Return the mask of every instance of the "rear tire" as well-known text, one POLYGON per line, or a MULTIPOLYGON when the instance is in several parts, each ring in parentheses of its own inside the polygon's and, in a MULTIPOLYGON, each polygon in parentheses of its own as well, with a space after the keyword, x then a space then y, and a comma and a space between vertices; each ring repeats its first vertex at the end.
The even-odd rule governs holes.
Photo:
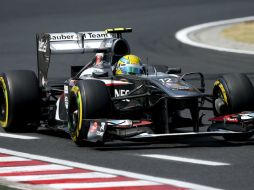
POLYGON ((36 76, 33 71, 23 70, 18 70, 14 71, 10 71, 0 75, 0 123, 1 127, 3 127, 5 131, 12 132, 28 131, 35 130, 37 126, 39 119, 40 99, 38 81, 36 76))
MULTIPOLYGON (((234 113, 238 113, 244 111, 253 111, 254 109, 254 89, 252 84, 248 77, 244 74, 226 74, 228 75, 224 75, 217 80, 214 84, 213 95, 215 99, 214 104, 213 102, 214 108, 214 114, 217 116, 230 114, 234 113)), ((232 141, 243 141, 248 139, 252 137, 252 134, 247 133, 245 134, 230 134, 223 136, 225 140, 232 141)))
POLYGON ((83 119, 95 119, 108 118, 111 113, 112 107, 110 94, 107 88, 103 82, 98 80, 80 80, 71 90, 69 100, 68 117, 68 121, 69 129, 71 136, 72 140, 79 146, 87 146, 91 144, 87 140, 87 136, 90 125, 90 121, 86 121, 83 119))

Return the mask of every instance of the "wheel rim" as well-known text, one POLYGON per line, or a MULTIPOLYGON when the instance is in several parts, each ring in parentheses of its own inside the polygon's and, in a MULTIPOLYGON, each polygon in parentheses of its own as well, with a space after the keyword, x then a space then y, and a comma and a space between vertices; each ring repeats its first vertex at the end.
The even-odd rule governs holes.
POLYGON ((82 127, 82 104, 81 95, 78 87, 74 86, 71 91, 72 95, 70 99, 69 117, 69 130, 71 134, 71 136, 74 142, 76 142, 79 136, 80 131, 82 127))
POLYGON ((78 125, 79 119, 78 109, 76 103, 75 106, 74 104, 70 110, 70 114, 69 112, 70 116, 69 118, 70 128, 70 132, 72 132, 72 133, 76 131, 78 125))
POLYGON ((7 126, 8 118, 8 97, 7 90, 4 79, 1 76, 0 78, 0 124, 2 127, 6 127, 7 126))
POLYGON ((78 110, 75 110, 72 114, 72 122, 73 126, 77 126, 78 122, 79 115, 78 114, 78 110))
POLYGON ((72 96, 72 100, 69 102, 71 102, 69 110, 69 126, 70 124, 69 128, 70 132, 75 132, 76 128, 77 128, 78 120, 78 107, 77 103, 74 96, 73 98, 72 96))
POLYGON ((217 80, 214 85, 216 90, 215 96, 219 98, 223 99, 226 104, 229 105, 229 100, 225 89, 223 85, 220 81, 217 80))
POLYGON ((214 100, 213 104, 214 108, 214 114, 217 116, 227 114, 230 112, 229 99, 227 95, 226 89, 224 87, 222 83, 218 80, 217 80, 214 85, 214 90, 213 92, 214 100), (219 103, 221 105, 216 105, 219 103))
POLYGON ((227 112, 228 108, 227 103, 225 101, 222 93, 219 88, 215 91, 214 95, 215 99, 213 105, 214 103, 214 111, 215 115, 219 116, 220 115, 226 114, 228 111, 227 112))

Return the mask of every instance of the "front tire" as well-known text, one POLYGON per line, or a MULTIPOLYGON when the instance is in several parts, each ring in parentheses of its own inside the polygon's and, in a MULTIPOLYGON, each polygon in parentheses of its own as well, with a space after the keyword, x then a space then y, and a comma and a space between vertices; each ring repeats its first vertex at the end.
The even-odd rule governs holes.
POLYGON ((73 141, 79 146, 87 146, 90 144, 87 140, 87 136, 90 125, 90 122, 84 119, 95 119, 108 118, 111 113, 112 107, 110 94, 107 88, 103 82, 98 80, 82 80, 77 82, 77 84, 71 89, 69 99, 68 118, 68 122, 70 134, 73 141))
MULTIPOLYGON (((248 77, 244 74, 227 74, 219 78, 214 84, 213 92, 214 100, 214 114, 217 116, 230 114, 235 113, 239 113, 243 111, 254 111, 254 99, 253 97, 254 93, 254 89, 252 84, 248 77)), ((252 134, 246 133, 242 134, 230 134, 223 136, 225 140, 232 141, 242 141, 247 140, 252 137, 252 134)))
POLYGON ((221 115, 236 113, 243 111, 250 111, 254 110, 254 99, 253 97, 254 93, 254 89, 252 84, 248 77, 244 74, 226 74, 228 75, 224 75, 217 80, 215 81, 213 90, 214 104, 213 102, 214 108, 214 113, 216 116, 221 115))

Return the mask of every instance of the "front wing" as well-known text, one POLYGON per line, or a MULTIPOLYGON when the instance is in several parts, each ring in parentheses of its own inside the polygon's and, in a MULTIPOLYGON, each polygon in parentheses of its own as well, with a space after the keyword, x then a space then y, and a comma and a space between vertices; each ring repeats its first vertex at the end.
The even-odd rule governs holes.
POLYGON ((242 120, 231 120, 234 122, 230 122, 226 118, 232 117, 234 118, 238 117, 239 119, 239 114, 234 114, 210 119, 212 123, 205 132, 177 132, 162 134, 154 134, 152 128, 153 124, 151 121, 141 120, 105 120, 85 120, 89 128, 86 140, 92 142, 103 142, 111 140, 139 141, 145 141, 164 140, 180 138, 204 137, 209 136, 214 136, 237 135, 254 134, 254 113, 248 111, 248 116, 244 113, 240 113, 242 120))

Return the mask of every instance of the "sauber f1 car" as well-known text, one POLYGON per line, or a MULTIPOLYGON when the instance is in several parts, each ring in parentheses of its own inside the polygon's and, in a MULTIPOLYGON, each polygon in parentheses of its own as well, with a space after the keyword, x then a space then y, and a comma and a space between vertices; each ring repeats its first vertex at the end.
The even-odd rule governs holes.
POLYGON ((142 141, 162 138, 167 139, 174 136, 222 136, 229 140, 245 140, 251 137, 254 131, 254 123, 253 100, 254 90, 252 84, 245 74, 227 74, 220 77, 216 80, 211 94, 205 94, 205 81, 202 73, 193 73, 181 74, 181 69, 161 65, 143 64, 143 75, 114 75, 114 66, 121 57, 131 53, 129 43, 122 37, 122 33, 131 32, 131 28, 116 28, 103 31, 90 32, 48 33, 40 33, 36 35, 37 43, 37 52, 38 74, 28 70, 18 70, 6 72, 0 75, 0 125, 8 132, 14 132, 28 130, 33 130, 40 126, 55 128, 63 130, 69 133, 72 139, 78 146, 82 146, 97 142, 102 143, 115 140, 142 141), (92 53, 104 53, 105 62, 101 68, 94 66, 94 59, 84 66, 71 66, 71 74, 62 84, 50 82, 48 71, 52 54, 77 53, 81 54, 92 53), (201 131, 203 115, 200 110, 210 110, 215 116, 209 120, 210 124, 205 131, 201 131), (195 86, 189 81, 197 77, 201 85, 195 86), (186 127, 189 131, 179 132, 178 127, 186 127), (186 117, 182 117, 182 111, 190 110, 186 117), (245 110, 249 112, 241 112, 245 110))

